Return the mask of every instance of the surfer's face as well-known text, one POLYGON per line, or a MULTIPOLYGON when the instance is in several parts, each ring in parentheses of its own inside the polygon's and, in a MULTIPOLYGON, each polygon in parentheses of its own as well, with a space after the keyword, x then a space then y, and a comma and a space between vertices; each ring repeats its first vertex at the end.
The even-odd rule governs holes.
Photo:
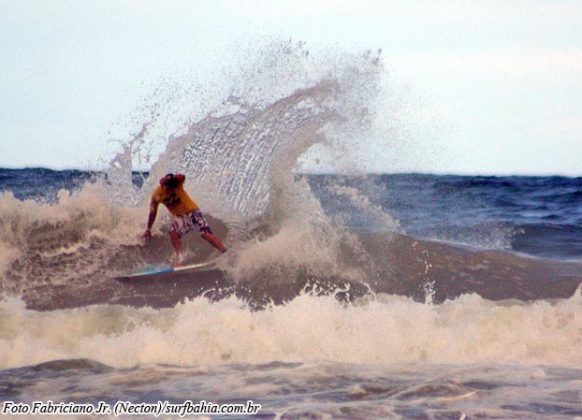
POLYGON ((167 193, 171 193, 175 191, 177 189, 175 188, 169 187, 165 185, 162 185, 162 187, 167 193))
POLYGON ((172 174, 168 174, 161 178, 159 182, 163 189, 169 192, 173 191, 178 187, 179 183, 175 176, 172 174))

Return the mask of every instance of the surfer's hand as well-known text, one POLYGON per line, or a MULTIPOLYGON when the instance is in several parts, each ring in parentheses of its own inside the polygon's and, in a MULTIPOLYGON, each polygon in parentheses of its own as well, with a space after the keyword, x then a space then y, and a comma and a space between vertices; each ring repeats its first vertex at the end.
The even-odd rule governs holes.
POLYGON ((148 229, 147 228, 142 236, 142 237, 146 243, 149 242, 149 241, 152 237, 151 231, 148 229))

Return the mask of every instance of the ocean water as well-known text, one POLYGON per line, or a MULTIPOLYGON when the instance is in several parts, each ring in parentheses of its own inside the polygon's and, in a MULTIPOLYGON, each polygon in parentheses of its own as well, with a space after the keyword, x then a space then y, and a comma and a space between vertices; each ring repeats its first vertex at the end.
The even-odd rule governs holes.
MULTIPOLYGON (((127 140, 124 150, 101 172, 61 171, 33 168, 0 171, 0 401, 29 404, 39 401, 116 404, 121 401, 152 404, 196 402, 260 404, 259 418, 570 418, 582 416, 582 178, 450 176, 422 174, 309 174, 301 171, 301 159, 315 147, 327 147, 332 154, 370 128, 374 104, 383 94, 377 83, 382 64, 373 53, 316 59, 297 47, 273 47, 235 73, 234 89, 192 112, 184 128, 167 137, 158 135, 168 122, 144 119, 144 130, 127 140), (184 240, 188 262, 216 259, 216 267, 203 272, 162 275, 134 282, 115 279, 148 265, 166 264, 171 257, 165 210, 160 210, 152 241, 145 246, 140 239, 147 217, 149 195, 160 176, 169 171, 186 173, 186 188, 197 199, 213 227, 231 249, 221 258, 194 233, 184 240), (147 155, 162 138, 161 154, 147 155)), ((207 417, 242 418, 216 414, 207 417)), ((171 114, 171 106, 158 114, 171 114)))

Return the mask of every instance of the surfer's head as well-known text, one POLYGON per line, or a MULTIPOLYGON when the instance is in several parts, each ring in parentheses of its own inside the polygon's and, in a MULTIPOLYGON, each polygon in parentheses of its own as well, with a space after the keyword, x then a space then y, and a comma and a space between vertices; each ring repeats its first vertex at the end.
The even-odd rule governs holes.
POLYGON ((175 175, 171 173, 169 173, 162 177, 159 182, 162 187, 168 189, 173 189, 177 188, 180 184, 184 182, 184 175, 178 174, 175 175))

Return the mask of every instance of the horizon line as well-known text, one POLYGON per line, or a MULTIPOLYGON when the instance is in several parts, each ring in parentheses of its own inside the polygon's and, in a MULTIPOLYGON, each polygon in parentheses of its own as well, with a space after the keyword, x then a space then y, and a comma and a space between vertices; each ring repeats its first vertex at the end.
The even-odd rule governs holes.
MULTIPOLYGON (((423 175, 446 176, 465 176, 469 177, 473 176, 486 177, 553 177, 576 178, 582 178, 582 173, 578 174, 560 173, 527 173, 501 172, 497 173, 487 172, 457 172, 435 171, 434 172, 413 170, 397 170, 393 171, 349 171, 351 172, 342 171, 335 172, 329 171, 296 171, 297 174, 306 175, 340 175, 347 176, 351 175, 355 176, 362 175, 423 175)), ((107 171, 104 168, 98 169, 71 167, 60 167, 60 168, 45 166, 0 166, 0 170, 48 170, 56 172, 74 171, 100 173, 107 171)), ((132 170, 132 173, 149 173, 149 170, 141 170, 132 170)))

